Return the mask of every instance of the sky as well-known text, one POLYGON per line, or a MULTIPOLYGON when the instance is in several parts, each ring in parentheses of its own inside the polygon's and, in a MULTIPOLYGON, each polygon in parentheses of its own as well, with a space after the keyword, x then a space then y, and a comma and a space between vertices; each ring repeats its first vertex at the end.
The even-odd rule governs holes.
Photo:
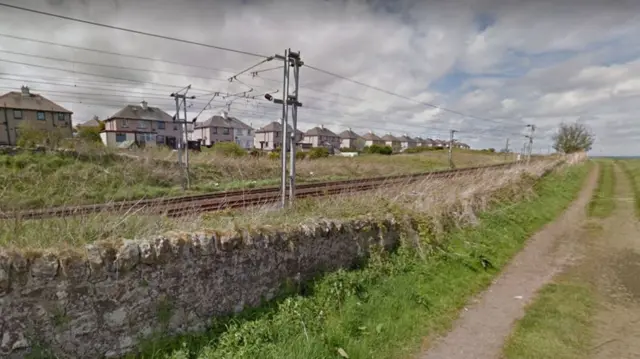
POLYGON ((233 94, 247 91, 254 99, 236 98, 229 107, 230 114, 257 128, 281 117, 281 106, 263 99, 267 91, 282 96, 282 63, 276 59, 259 64, 264 58, 250 54, 270 56, 282 53, 289 48, 300 53, 305 65, 300 69, 299 128, 305 130, 321 124, 337 133, 351 127, 355 132, 447 138, 451 129, 457 130, 454 137, 476 148, 503 148, 508 138, 512 149, 521 150, 530 124, 535 125, 533 152, 547 153, 559 123, 580 121, 596 134, 592 155, 640 155, 640 122, 636 120, 640 83, 640 1, 460 0, 299 0, 293 1, 257 0, 216 1, 194 0, 0 0, 4 3, 69 17, 252 53, 242 54, 199 45, 157 38, 0 6, 0 92, 17 91, 24 85, 74 112, 74 123, 81 123, 97 115, 104 120, 128 104, 137 104, 143 100, 174 115, 175 103, 169 94, 191 85, 188 117, 203 121, 222 110, 232 97, 215 96, 208 107, 214 93, 233 94), (256 64, 254 68, 228 82, 229 78, 256 64), (345 78, 384 90, 368 88, 345 78), (311 67, 339 75, 334 77, 311 67))

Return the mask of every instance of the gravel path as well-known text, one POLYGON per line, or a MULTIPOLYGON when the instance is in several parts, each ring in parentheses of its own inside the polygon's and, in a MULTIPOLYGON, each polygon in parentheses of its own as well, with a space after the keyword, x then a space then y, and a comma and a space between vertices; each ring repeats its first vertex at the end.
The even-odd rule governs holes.
POLYGON ((525 247, 512 261, 488 289, 470 302, 454 325, 452 331, 435 342, 428 351, 418 358, 425 359, 496 359, 500 357, 505 340, 511 332, 513 324, 524 315, 524 308, 540 288, 551 280, 555 274, 561 271, 571 257, 573 247, 583 233, 583 224, 586 218, 585 209, 597 184, 598 170, 594 167, 578 197, 557 220, 549 224, 529 239, 525 247))

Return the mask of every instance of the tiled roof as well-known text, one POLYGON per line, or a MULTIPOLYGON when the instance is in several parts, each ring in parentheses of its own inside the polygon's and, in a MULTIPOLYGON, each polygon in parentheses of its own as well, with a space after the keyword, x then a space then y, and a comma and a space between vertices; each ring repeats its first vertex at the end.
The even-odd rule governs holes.
POLYGON ((345 139, 356 139, 362 137, 353 131, 349 129, 344 131, 339 134, 340 138, 345 139))
POLYGON ((382 141, 382 138, 381 138, 373 133, 374 132, 369 132, 361 137, 364 139, 370 141, 382 141))
POLYGON ((412 142, 410 143, 416 142, 416 140, 406 135, 404 135, 398 138, 401 142, 412 142))
POLYGON ((252 128, 236 118, 235 117, 226 115, 226 117, 219 115, 214 115, 205 121, 201 122, 195 122, 195 128, 220 127, 224 127, 242 129, 252 129, 252 128))
POLYGON ((44 111, 51 112, 72 113, 72 112, 38 94, 29 93, 26 87, 27 94, 20 92, 9 92, 0 96, 0 107, 23 110, 44 111))
POLYGON ((169 122, 173 122, 173 117, 159 108, 156 107, 146 106, 146 110, 142 105, 128 105, 108 118, 107 120, 118 118, 134 120, 147 120, 169 122))
POLYGON ((389 141, 394 141, 396 142, 401 141, 400 139, 390 134, 388 134, 384 136, 383 135, 382 140, 389 141))
POLYGON ((339 137, 339 135, 338 135, 326 128, 317 126, 305 132, 305 136, 320 136, 335 137, 339 137))

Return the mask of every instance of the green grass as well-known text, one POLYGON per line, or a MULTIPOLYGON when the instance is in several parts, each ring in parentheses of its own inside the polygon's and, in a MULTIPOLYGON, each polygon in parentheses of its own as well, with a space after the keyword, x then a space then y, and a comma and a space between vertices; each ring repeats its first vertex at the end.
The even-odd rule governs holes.
POLYGON ((615 208, 614 190, 615 188, 615 175, 613 169, 613 162, 609 160, 599 161, 599 176, 597 188, 593 195, 588 207, 588 212, 589 216, 604 218, 610 215, 615 208))
POLYGON ((297 291, 261 307, 232 317, 213 319, 211 330, 205 334, 172 339, 164 338, 148 342, 141 346, 140 358, 293 358, 339 358, 346 354, 350 358, 393 358, 410 356, 420 349, 424 337, 447 330, 469 298, 487 286, 514 254, 521 249, 526 239, 545 224, 554 219, 575 197, 581 187, 587 172, 587 166, 577 166, 562 172, 549 175, 535 186, 536 196, 522 202, 504 203, 479 216, 480 223, 476 227, 453 231, 444 240, 436 241, 426 229, 421 234, 422 240, 420 250, 401 247, 396 253, 374 253, 367 263, 355 270, 331 273, 297 291))
POLYGON ((509 359, 582 359, 588 357, 592 337, 591 324, 593 311, 595 307, 595 295, 592 288, 585 284, 567 278, 545 286, 538 294, 537 298, 527 309, 525 317, 519 321, 504 350, 504 358, 509 359))
MULTIPOLYGON (((0 155, 0 210, 12 210, 64 205, 73 205, 159 197, 276 185, 280 175, 280 161, 246 156, 241 158, 226 157, 213 153, 201 153, 191 155, 190 177, 192 186, 191 191, 183 191, 181 187, 183 177, 175 165, 175 153, 158 151, 131 152, 144 159, 140 161, 117 156, 113 150, 95 149, 91 153, 78 157, 67 154, 53 153, 22 153, 15 155, 0 155)), ((297 182, 308 182, 414 173, 447 168, 446 152, 434 151, 433 153, 387 156, 372 155, 353 158, 335 157, 300 161, 297 165, 297 182)), ((501 162, 502 158, 497 155, 477 153, 460 153, 455 157, 461 168, 501 162)))
POLYGON ((640 160, 621 160, 615 162, 620 165, 627 177, 630 183, 634 195, 635 205, 635 211, 637 216, 640 217, 640 160))

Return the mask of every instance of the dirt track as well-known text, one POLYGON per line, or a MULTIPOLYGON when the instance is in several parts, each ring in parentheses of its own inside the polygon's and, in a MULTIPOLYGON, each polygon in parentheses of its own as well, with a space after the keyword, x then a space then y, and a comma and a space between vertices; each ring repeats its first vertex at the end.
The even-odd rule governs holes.
POLYGON ((418 358, 425 359, 495 359, 500 357, 504 342, 511 332, 514 323, 524 315, 524 309, 539 289, 553 278, 571 258, 575 244, 579 243, 585 232, 583 225, 586 219, 585 208, 597 183, 598 173, 594 167, 578 197, 558 219, 545 227, 530 239, 525 247, 504 270, 494 283, 484 292, 469 303, 456 322, 452 331, 432 345, 431 349, 418 358))
POLYGON ((594 340, 591 350, 592 358, 621 359, 640 358, 640 223, 635 216, 633 196, 628 179, 618 166, 615 166, 616 189, 615 193, 616 209, 610 217, 597 223, 601 226, 599 233, 591 238, 583 267, 585 277, 592 279, 598 291, 598 303, 595 324, 594 340))

